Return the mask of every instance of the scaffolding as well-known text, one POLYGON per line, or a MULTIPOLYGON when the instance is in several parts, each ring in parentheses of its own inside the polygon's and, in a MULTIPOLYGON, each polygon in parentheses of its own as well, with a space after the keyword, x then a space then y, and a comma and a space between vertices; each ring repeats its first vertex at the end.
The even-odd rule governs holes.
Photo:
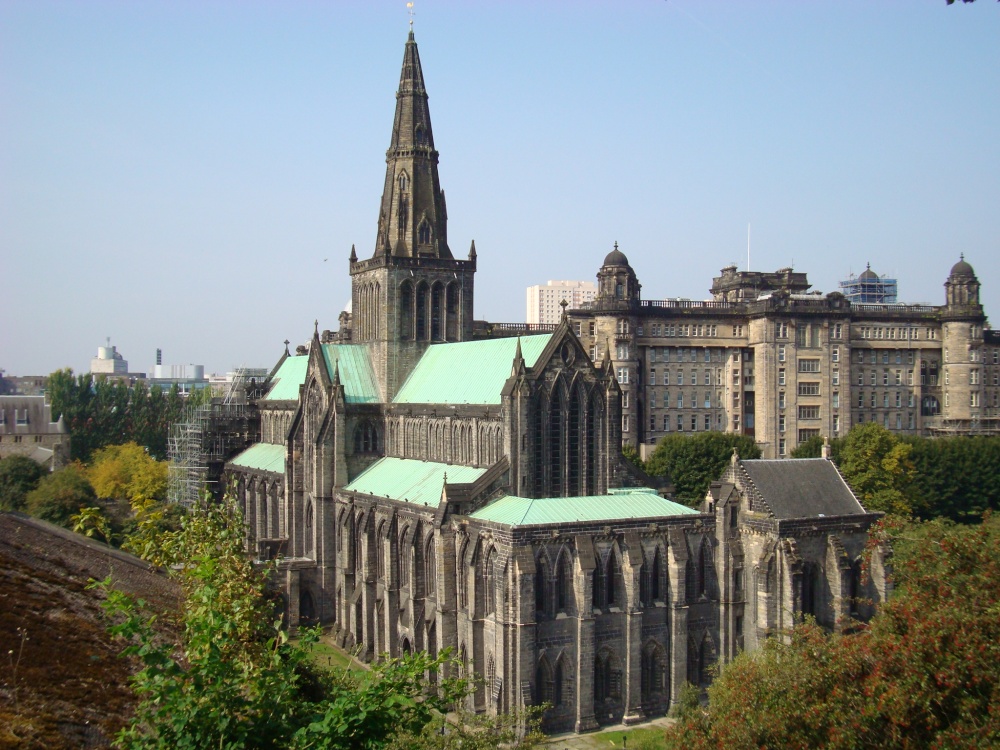
POLYGON ((897 279, 877 275, 868 264, 866 270, 857 277, 852 273, 848 279, 839 282, 840 290, 852 304, 895 304, 897 300, 897 279))
POLYGON ((191 508, 207 493, 216 499, 223 493, 222 474, 225 462, 246 448, 259 437, 259 415, 254 402, 261 396, 266 385, 266 377, 258 378, 259 372, 240 367, 235 372, 224 396, 213 398, 210 403, 188 411, 183 419, 171 426, 168 438, 168 500, 191 508))

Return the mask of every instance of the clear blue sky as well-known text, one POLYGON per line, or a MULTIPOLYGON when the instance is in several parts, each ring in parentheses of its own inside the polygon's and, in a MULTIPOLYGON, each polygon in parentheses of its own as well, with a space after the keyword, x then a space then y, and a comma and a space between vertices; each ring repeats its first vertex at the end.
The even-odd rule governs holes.
MULTIPOLYGON (((417 0, 415 22, 448 204, 450 245, 462 257, 475 238, 479 257, 475 313, 480 320, 523 321, 525 287, 551 279, 591 279, 616 239, 638 273, 645 298, 706 298, 713 274, 732 261, 746 268, 747 224, 752 223, 752 269, 765 271, 792 264, 825 293, 870 261, 875 271, 899 277, 901 301, 943 303, 943 280, 962 251, 978 272, 988 314, 1000 315, 1000 2, 946 5, 945 0, 732 1, 656 0, 461 2, 417 0)), ((44 374, 64 365, 83 372, 108 335, 138 372, 150 369, 159 346, 167 363, 202 363, 210 371, 274 364, 286 338, 297 344, 311 336, 314 318, 331 330, 349 297, 347 262, 352 242, 362 257, 371 256, 407 20, 405 2, 1 1, 0 13, 0 367, 12 374, 44 374)))

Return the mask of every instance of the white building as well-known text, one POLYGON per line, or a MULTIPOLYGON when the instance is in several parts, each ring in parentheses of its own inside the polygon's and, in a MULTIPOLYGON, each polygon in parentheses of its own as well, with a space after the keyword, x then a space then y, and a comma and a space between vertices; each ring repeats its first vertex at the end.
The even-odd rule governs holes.
POLYGON ((564 299, 568 304, 568 309, 575 309, 595 299, 597 292, 597 283, 586 281, 556 281, 550 280, 544 285, 535 285, 527 288, 527 312, 526 323, 531 324, 555 324, 559 322, 562 311, 560 304, 564 299))
POLYGON ((96 357, 91 359, 90 372, 94 374, 117 375, 126 375, 128 372, 128 363, 117 350, 116 346, 111 346, 109 338, 108 345, 99 347, 97 353, 96 357))

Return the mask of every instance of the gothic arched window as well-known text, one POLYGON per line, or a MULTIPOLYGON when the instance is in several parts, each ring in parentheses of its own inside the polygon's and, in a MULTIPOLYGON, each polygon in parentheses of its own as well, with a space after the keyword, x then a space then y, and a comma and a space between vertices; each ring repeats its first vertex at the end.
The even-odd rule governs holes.
POLYGON ((418 231, 418 240, 419 244, 429 244, 431 241, 431 225, 425 220, 421 222, 418 231))

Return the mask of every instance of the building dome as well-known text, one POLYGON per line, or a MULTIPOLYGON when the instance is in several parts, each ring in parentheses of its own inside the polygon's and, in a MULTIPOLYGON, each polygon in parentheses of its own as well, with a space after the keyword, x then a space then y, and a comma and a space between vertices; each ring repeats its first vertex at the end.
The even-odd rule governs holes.
POLYGON ((875 272, 870 269, 870 264, 868 264, 865 271, 860 274, 859 280, 877 280, 878 276, 875 272))
POLYGON ((615 242, 613 251, 606 256, 603 265, 606 266, 630 266, 627 258, 623 253, 619 251, 617 242, 615 242))
POLYGON ((950 276, 967 276, 974 277, 975 275, 974 271, 971 265, 964 260, 964 253, 960 257, 960 261, 953 266, 950 273, 950 276))

